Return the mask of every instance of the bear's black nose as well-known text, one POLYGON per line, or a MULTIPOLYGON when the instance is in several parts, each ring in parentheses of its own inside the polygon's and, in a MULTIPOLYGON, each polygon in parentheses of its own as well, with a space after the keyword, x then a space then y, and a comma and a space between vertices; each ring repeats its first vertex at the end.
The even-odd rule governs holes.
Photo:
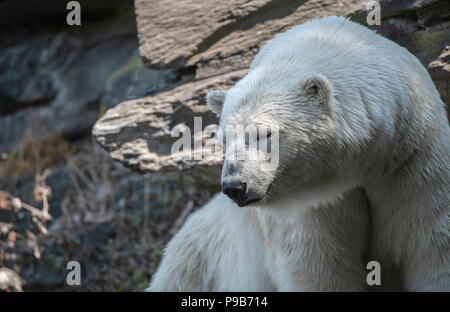
POLYGON ((230 180, 222 182, 222 192, 232 199, 234 201, 239 205, 247 200, 246 199, 246 192, 247 186, 245 182, 235 179, 234 180, 230 180))

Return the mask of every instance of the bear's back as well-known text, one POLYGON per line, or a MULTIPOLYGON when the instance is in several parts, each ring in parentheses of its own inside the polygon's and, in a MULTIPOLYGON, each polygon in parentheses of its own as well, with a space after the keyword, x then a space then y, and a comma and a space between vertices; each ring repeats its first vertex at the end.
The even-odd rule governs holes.
POLYGON ((264 69, 271 72, 270 77, 281 79, 290 75, 306 75, 323 74, 332 83, 344 102, 350 103, 354 98, 360 98, 363 92, 365 98, 373 102, 381 109, 380 116, 390 113, 385 103, 407 103, 419 94, 421 98, 427 99, 427 105, 432 105, 434 109, 444 111, 444 105, 427 71, 417 58, 406 49, 387 39, 377 34, 373 31, 344 17, 328 16, 320 19, 316 19, 294 27, 287 31, 277 35, 263 46, 252 62, 251 71, 264 69))
POLYGON ((341 64, 342 60, 347 56, 356 57, 358 61, 371 64, 370 59, 384 62, 380 65, 393 62, 415 62, 417 59, 404 48, 389 40, 377 34, 373 31, 344 17, 328 16, 319 19, 315 19, 300 25, 298 25, 282 33, 278 34, 264 45, 252 63, 252 67, 256 66, 261 63, 281 57, 303 62, 310 61, 316 61, 316 63, 323 63, 328 59, 336 59, 335 64, 341 64))

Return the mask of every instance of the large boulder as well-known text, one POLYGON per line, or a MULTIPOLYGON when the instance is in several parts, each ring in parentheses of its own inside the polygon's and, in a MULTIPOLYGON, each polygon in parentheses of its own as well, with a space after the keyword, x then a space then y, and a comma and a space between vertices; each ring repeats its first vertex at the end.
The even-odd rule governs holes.
POLYGON ((441 0, 420 0, 416 1, 402 0, 385 0, 381 2, 382 21, 381 25, 373 27, 377 32, 386 37, 405 47, 419 59, 428 70, 447 108, 449 114, 450 100, 449 90, 450 84, 449 50, 450 36, 450 2, 441 0))
POLYGON ((136 28, 131 11, 104 23, 86 23, 81 28, 69 27, 53 32, 36 30, 28 39, 2 48, 0 58, 0 81, 0 154, 9 154, 15 150, 24 148, 32 142, 48 140, 57 135, 72 138, 82 136, 89 132, 99 116, 99 104, 104 93, 105 83, 113 71, 122 66, 137 49, 136 28))

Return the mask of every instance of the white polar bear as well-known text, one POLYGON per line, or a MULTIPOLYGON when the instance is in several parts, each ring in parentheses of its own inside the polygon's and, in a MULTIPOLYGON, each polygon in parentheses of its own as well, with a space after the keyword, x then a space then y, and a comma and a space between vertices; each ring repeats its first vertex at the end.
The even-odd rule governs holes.
POLYGON ((386 288, 397 287, 408 290, 450 290, 449 213, 449 143, 450 131, 443 103, 427 72, 417 59, 405 49, 367 29, 344 18, 327 17, 297 26, 267 42, 256 56, 247 75, 228 91, 215 91, 208 94, 208 104, 220 117, 220 129, 252 124, 261 127, 270 127, 276 124, 279 131, 279 166, 271 171, 261 170, 265 161, 237 161, 229 157, 235 143, 226 141, 226 155, 222 175, 222 188, 241 208, 223 195, 218 195, 207 205, 191 216, 184 226, 168 245, 163 260, 149 287, 150 291, 173 290, 363 290, 365 281, 364 262, 365 248, 370 244, 370 259, 381 262, 382 283, 386 288), (366 196, 370 210, 370 232, 369 236, 366 196))

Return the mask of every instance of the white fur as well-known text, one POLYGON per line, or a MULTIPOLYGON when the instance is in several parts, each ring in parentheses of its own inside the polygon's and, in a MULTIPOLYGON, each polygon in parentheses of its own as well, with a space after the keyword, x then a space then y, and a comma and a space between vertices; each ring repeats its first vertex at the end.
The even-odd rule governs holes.
POLYGON ((323 205, 319 208, 311 209, 301 209, 295 201, 287 205, 267 207, 239 207, 223 194, 218 194, 205 206, 191 215, 182 228, 169 243, 166 248, 163 259, 147 291, 360 291, 365 289, 365 278, 363 252, 367 244, 368 231, 366 203, 361 191, 353 191, 333 205, 323 205))

